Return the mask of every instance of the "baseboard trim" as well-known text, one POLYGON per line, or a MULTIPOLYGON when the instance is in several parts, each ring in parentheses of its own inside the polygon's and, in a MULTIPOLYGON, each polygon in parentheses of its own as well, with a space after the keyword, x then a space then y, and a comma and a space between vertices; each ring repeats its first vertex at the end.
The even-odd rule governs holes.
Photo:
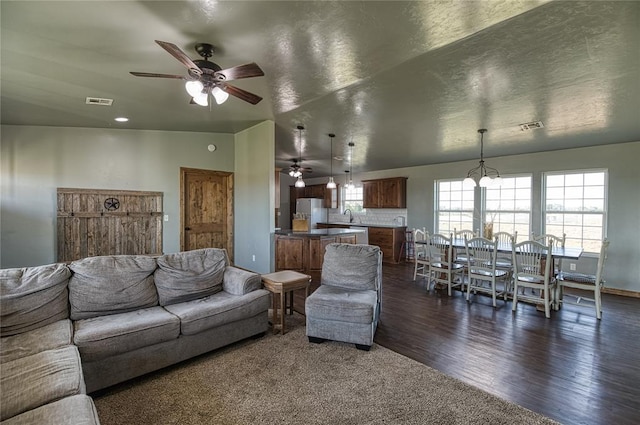
POLYGON ((603 287, 602 292, 604 293, 622 296, 636 298, 640 298, 640 292, 633 291, 620 289, 603 287))

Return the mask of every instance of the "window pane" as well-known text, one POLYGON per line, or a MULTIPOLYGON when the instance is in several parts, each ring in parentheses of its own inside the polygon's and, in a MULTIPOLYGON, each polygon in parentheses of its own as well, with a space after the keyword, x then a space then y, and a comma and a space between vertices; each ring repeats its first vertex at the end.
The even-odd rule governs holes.
POLYGON ((450 181, 437 181, 435 186, 437 192, 435 195, 438 200, 436 207, 435 216, 437 217, 435 232, 449 234, 453 229, 472 228, 473 222, 474 200, 474 188, 463 187, 462 180, 450 181))
POLYGON ((566 246, 582 247, 587 252, 598 252, 603 237, 606 217, 606 171, 589 172, 551 173, 545 175, 545 206, 544 217, 545 228, 543 233, 548 233, 558 235, 565 233, 567 238, 566 246))

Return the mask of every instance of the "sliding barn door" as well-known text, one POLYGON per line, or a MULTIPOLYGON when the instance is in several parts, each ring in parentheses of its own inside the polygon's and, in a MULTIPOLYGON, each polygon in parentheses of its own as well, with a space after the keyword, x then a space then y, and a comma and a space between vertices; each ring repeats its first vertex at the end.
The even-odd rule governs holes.
POLYGON ((162 255, 162 236, 163 196, 162 192, 153 192, 67 188, 57 188, 57 261, 66 262, 92 256, 133 254, 140 255, 162 255))
POLYGON ((233 262, 233 173, 225 172, 185 168, 181 168, 181 250, 191 250, 210 247, 225 248, 233 262))

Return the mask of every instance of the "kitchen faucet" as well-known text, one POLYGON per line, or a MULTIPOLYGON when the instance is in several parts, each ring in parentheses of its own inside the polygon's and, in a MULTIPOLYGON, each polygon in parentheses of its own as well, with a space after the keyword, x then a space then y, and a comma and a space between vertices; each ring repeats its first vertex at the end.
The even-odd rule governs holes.
POLYGON ((352 213, 350 209, 345 209, 343 213, 343 215, 346 215, 348 211, 349 215, 349 223, 351 223, 353 222, 353 218, 352 213))

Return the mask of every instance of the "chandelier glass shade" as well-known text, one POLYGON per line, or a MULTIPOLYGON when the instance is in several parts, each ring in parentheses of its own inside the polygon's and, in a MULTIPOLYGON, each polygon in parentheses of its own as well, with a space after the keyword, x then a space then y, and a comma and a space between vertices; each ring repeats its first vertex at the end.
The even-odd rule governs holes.
POLYGON ((303 180, 301 175, 299 176, 298 176, 296 181, 294 185, 294 186, 298 188, 302 188, 305 187, 305 183, 303 180))
POLYGON ((329 189, 335 189, 337 186, 334 180, 333 173, 333 155, 332 153, 333 139, 336 135, 332 133, 329 134, 331 147, 330 150, 330 170, 331 168, 329 180, 326 186, 329 189))
POLYGON ((469 170, 466 177, 463 181, 463 185, 467 187, 474 187, 478 185, 481 187, 500 186, 502 181, 499 171, 494 168, 486 166, 483 156, 483 135, 488 131, 485 129, 479 129, 478 131, 481 135, 481 145, 479 165, 469 170))

